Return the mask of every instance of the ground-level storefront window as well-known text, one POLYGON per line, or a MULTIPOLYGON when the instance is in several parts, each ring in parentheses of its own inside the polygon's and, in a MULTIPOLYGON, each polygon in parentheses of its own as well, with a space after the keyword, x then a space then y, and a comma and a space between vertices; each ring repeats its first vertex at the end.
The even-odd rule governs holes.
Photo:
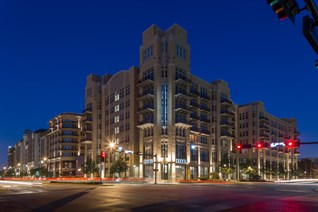
POLYGON ((198 167, 190 167, 190 179, 197 179, 198 177, 198 167))
POLYGON ((154 169, 152 164, 148 165, 145 165, 144 168, 144 177, 147 178, 153 178, 153 169, 154 169))
POLYGON ((176 165, 176 180, 181 180, 185 179, 185 165, 176 165))
POLYGON ((161 164, 161 179, 164 180, 168 180, 168 164, 161 164))

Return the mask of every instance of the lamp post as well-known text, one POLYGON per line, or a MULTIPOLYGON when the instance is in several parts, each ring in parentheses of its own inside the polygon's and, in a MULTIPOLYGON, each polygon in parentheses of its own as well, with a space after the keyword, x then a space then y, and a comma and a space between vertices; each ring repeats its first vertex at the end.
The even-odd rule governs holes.
POLYGON ((113 150, 115 147, 115 143, 114 142, 110 142, 109 145, 110 150, 109 151, 109 158, 108 162, 109 168, 108 166, 109 170, 110 172, 110 164, 113 163, 113 157, 112 156, 113 150))

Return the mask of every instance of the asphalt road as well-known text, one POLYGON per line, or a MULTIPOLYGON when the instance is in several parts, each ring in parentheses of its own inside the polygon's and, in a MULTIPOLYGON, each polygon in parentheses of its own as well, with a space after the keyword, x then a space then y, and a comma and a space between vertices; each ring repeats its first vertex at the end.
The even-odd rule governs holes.
POLYGON ((35 185, 2 184, 0 180, 0 211, 67 211, 71 212, 76 211, 183 211, 290 211, 318 211, 318 183, 244 183, 222 184, 160 184, 156 185, 150 184, 141 184, 89 185, 51 184, 35 185))

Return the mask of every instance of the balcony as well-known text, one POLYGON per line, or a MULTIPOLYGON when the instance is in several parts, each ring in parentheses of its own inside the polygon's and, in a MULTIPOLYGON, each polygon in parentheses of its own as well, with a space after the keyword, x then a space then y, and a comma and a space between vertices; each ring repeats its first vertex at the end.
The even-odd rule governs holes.
POLYGON ((190 118, 193 119, 200 120, 200 117, 196 115, 192 114, 190 114, 190 118))
POLYGON ((154 126, 154 119, 146 119, 142 121, 140 121, 138 122, 138 126, 137 127, 141 128, 145 128, 154 126))
POLYGON ((195 107, 200 108, 200 104, 199 104, 195 102, 190 102, 190 106, 193 107, 195 107))
POLYGON ((154 91, 144 91, 138 94, 138 99, 145 98, 153 98, 154 94, 154 91))
POLYGON ((145 105, 138 108, 138 112, 144 112, 148 111, 153 112, 154 110, 154 105, 150 104, 151 105, 145 105))
POLYGON ((221 110, 221 116, 234 116, 234 113, 232 111, 226 110, 222 109, 224 110, 221 110))
POLYGON ((221 104, 225 105, 230 106, 232 105, 232 101, 231 101, 227 99, 223 98, 222 100, 221 98, 221 104))
POLYGON ((187 91, 183 90, 177 90, 175 91, 175 95, 176 97, 180 96, 184 96, 188 98, 189 97, 189 93, 187 91))
POLYGON ((208 130, 201 129, 200 131, 202 134, 209 135, 212 133, 208 130))
POLYGON ((191 79, 188 78, 184 76, 176 76, 175 79, 176 84, 177 83, 181 82, 182 83, 188 83, 186 84, 191 83, 191 79))
POLYGON ((175 121, 175 125, 179 127, 183 127, 187 128, 192 126, 189 121, 188 121, 184 119, 176 119, 175 121))
POLYGON ((184 104, 177 104, 176 103, 175 108, 176 111, 181 110, 185 110, 190 111, 190 108, 188 107, 184 104))
POLYGON ((206 107, 208 106, 201 105, 200 107, 200 111, 201 110, 205 111, 210 112, 210 108, 206 107))
POLYGON ((221 137, 229 137, 234 138, 234 134, 233 133, 225 132, 221 132, 221 137))
POLYGON ((88 108, 90 109, 86 109, 81 112, 84 114, 91 114, 92 112, 92 108, 88 108))
POLYGON ((144 78, 138 81, 138 86, 142 86, 146 85, 151 84, 154 82, 154 78, 150 76, 146 77, 144 77, 144 78))
POLYGON ((84 117, 82 122, 84 123, 82 124, 88 123, 92 123, 92 117, 84 117))
POLYGON ((200 93, 198 91, 194 90, 192 90, 190 89, 191 96, 195 97, 199 97, 200 95, 200 93))
POLYGON ((203 122, 210 123, 210 119, 209 119, 202 117, 201 116, 200 121, 203 122))
POLYGON ((200 95, 200 98, 207 100, 210 100, 210 97, 206 95, 200 95))
POLYGON ((221 121, 221 127, 228 127, 233 128, 234 127, 234 123, 233 122, 225 121, 221 121))
POLYGON ((200 132, 200 129, 197 127, 191 127, 190 130, 191 131, 198 133, 200 132))

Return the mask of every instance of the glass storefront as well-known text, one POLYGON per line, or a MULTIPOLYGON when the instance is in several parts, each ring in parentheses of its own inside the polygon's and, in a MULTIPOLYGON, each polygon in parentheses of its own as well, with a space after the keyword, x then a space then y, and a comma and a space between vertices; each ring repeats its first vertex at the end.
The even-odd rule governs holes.
POLYGON ((154 169, 152 164, 148 164, 150 165, 144 165, 144 177, 147 178, 153 178, 153 174, 154 170, 153 172, 154 169))
POLYGON ((161 164, 161 179, 164 180, 168 180, 168 164, 161 164))
POLYGON ((176 180, 184 180, 185 178, 185 165, 177 165, 175 166, 176 174, 176 180))
POLYGON ((198 167, 190 167, 190 179, 198 179, 198 167))
POLYGON ((209 176, 208 167, 201 167, 200 172, 200 176, 203 177, 208 177, 209 176))

